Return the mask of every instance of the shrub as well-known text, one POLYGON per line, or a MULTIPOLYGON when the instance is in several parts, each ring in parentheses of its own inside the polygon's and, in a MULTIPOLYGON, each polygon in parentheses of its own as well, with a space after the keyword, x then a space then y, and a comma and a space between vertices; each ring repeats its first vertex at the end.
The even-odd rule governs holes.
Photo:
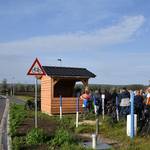
POLYGON ((75 122, 74 122, 73 118, 68 116, 69 117, 63 117, 60 121, 60 127, 71 131, 74 131, 75 126, 75 122))
POLYGON ((10 111, 10 134, 11 136, 15 136, 16 134, 16 130, 17 128, 22 122, 26 117, 27 116, 27 112, 24 110, 24 106, 20 105, 13 104, 12 106, 11 104, 10 111))
POLYGON ((29 132, 28 133, 26 137, 26 143, 31 145, 32 144, 39 144, 43 143, 46 138, 46 135, 45 135, 43 130, 38 128, 35 128, 33 129, 29 132))
POLYGON ((94 133, 96 129, 95 130, 95 126, 91 125, 80 125, 79 127, 75 129, 75 132, 78 133, 94 133))
POLYGON ((68 131, 63 129, 64 128, 60 128, 57 132, 56 130, 56 133, 54 137, 54 139, 52 139, 50 143, 50 148, 52 149, 56 149, 54 148, 59 147, 65 143, 69 143, 69 144, 73 143, 73 137, 68 131))
POLYGON ((34 101, 32 100, 27 100, 25 104, 25 109, 28 110, 33 110, 34 108, 34 101))
MULTIPOLYGON (((35 106, 35 102, 34 99, 30 99, 28 100, 27 100, 24 107, 25 107, 25 110, 34 110, 35 106)), ((39 112, 41 109, 41 101, 39 100, 37 100, 37 105, 39 112)))
POLYGON ((61 147, 60 149, 63 150, 86 150, 88 149, 82 146, 83 145, 72 144, 68 143, 64 143, 61 147))
POLYGON ((25 138, 23 137, 14 137, 12 140, 12 150, 20 150, 25 143, 25 138))

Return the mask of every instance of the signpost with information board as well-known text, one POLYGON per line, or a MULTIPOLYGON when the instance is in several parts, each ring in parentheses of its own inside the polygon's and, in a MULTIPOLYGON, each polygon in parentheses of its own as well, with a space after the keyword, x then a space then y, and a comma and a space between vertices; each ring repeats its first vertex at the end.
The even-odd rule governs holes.
POLYGON ((36 58, 29 70, 27 74, 28 75, 36 76, 35 77, 35 128, 37 128, 37 93, 38 79, 42 77, 44 75, 46 75, 44 69, 43 70, 42 66, 37 58, 36 58))

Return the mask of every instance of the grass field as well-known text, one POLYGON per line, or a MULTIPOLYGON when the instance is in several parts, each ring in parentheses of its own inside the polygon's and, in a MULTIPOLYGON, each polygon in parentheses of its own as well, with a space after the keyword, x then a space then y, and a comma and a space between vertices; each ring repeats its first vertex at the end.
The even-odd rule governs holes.
POLYGON ((20 99, 24 101, 30 100, 34 100, 34 97, 30 96, 25 96, 19 95, 21 96, 15 96, 15 98, 20 99))
MULTIPOLYGON (((85 150, 85 148, 79 144, 84 141, 91 140, 91 134, 95 132, 95 125, 83 124, 76 128, 75 127, 75 115, 65 115, 61 121, 58 116, 49 116, 38 111, 38 130, 34 130, 34 111, 30 111, 24 110, 24 105, 11 105, 10 114, 10 134, 12 138, 13 150, 19 150, 21 149, 30 150, 34 149, 39 150, 44 150, 48 149, 53 150, 53 149, 70 150, 85 150), (80 137, 80 135, 88 134, 89 138, 80 137)), ((99 134, 100 138, 108 139, 103 141, 107 143, 109 140, 113 140, 117 143, 112 146, 112 150, 116 149, 119 150, 150 150, 150 137, 142 137, 136 136, 132 142, 129 137, 126 136, 126 122, 123 120, 117 124, 113 124, 110 117, 105 116, 105 120, 102 120, 102 118, 100 115, 100 121, 101 123, 99 127, 100 129, 99 134)), ((93 121, 95 117, 92 113, 85 118, 93 121)), ((83 119, 80 115, 80 121, 83 121, 83 119)))
MULTIPOLYGON (((138 135, 132 140, 126 135, 126 122, 127 121, 123 120, 120 122, 116 124, 112 124, 111 119, 108 117, 107 116, 100 127, 100 134, 107 138, 113 139, 117 141, 118 141, 118 145, 117 149, 124 150, 150 150, 150 139, 149 135, 148 137, 142 137, 138 135)), ((114 147, 113 149, 115 149, 114 147)))

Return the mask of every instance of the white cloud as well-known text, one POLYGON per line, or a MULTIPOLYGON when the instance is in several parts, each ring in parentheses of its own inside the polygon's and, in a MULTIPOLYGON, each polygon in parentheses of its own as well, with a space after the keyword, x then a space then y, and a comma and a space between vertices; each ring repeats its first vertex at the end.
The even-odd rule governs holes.
POLYGON ((50 52, 68 51, 83 50, 89 50, 98 49, 102 47, 103 46, 107 46, 111 44, 116 44, 120 43, 125 42, 133 38, 133 36, 140 28, 143 24, 145 19, 144 16, 140 15, 138 16, 134 16, 124 17, 120 22, 115 25, 106 28, 100 29, 98 29, 95 31, 87 33, 83 32, 73 33, 68 33, 60 35, 53 35, 42 37, 35 37, 20 41, 16 41, 5 43, 0 43, 0 50, 1 48, 0 54, 6 55, 12 53, 18 55, 27 54, 27 52, 30 52, 30 54, 37 52, 45 51, 50 52))

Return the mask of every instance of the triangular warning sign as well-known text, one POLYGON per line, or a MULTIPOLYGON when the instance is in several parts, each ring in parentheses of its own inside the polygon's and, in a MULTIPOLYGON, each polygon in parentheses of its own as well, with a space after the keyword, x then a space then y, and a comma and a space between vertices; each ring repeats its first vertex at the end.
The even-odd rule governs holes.
POLYGON ((36 59, 29 70, 27 74, 28 75, 46 75, 46 74, 40 63, 38 59, 36 57, 36 59))

